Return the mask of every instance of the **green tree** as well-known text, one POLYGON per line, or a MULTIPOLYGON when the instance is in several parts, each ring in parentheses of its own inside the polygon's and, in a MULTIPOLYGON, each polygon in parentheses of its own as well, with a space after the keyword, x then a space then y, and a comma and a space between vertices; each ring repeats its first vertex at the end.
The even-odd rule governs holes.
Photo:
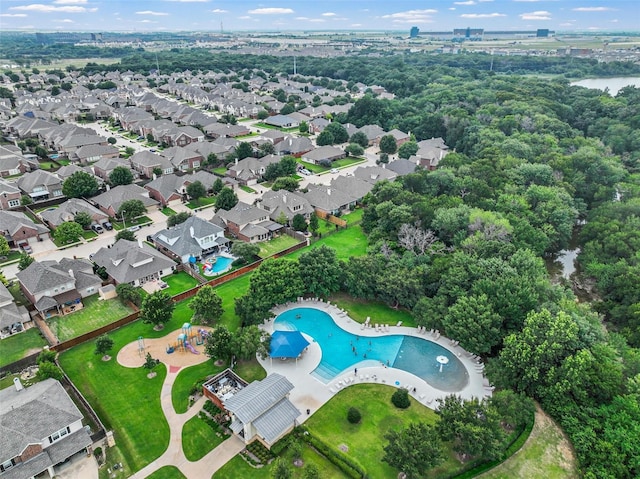
POLYGON ((290 467, 282 457, 278 457, 274 462, 272 468, 271 477, 274 479, 290 479, 293 477, 293 473, 290 467))
POLYGON ((519 394, 509 389, 494 392, 490 400, 490 404, 498 413, 501 419, 502 424, 510 430, 513 430, 523 426, 533 418, 535 411, 535 405, 532 399, 523 394, 519 394))
POLYGON ((210 325, 217 321, 222 315, 224 311, 222 307, 222 300, 212 286, 205 285, 200 288, 195 296, 188 305, 194 312, 194 318, 203 324, 210 325))
POLYGON ((319 146, 333 145, 335 141, 333 134, 325 129, 318 136, 316 140, 316 144, 319 146))
POLYGON ((333 138, 333 143, 338 144, 346 143, 349 139, 348 133, 342 124, 338 123, 336 120, 327 125, 323 132, 326 131, 332 134, 333 138))
POLYGON ((271 187, 272 191, 286 190, 287 191, 292 192, 297 190, 299 186, 298 180, 292 177, 286 176, 288 177, 280 177, 276 179, 273 183, 271 187))
POLYGON ((114 343, 113 339, 110 338, 107 334, 103 334, 96 339, 95 344, 95 349, 94 354, 102 356, 104 358, 112 348, 114 343))
POLYGON ((189 184, 186 189, 188 196, 197 204, 199 203, 199 199, 206 196, 207 191, 203 184, 199 180, 189 184))
POLYGON ((130 169, 125 166, 116 166, 113 170, 109 175, 109 183, 111 183, 111 186, 130 185, 133 181, 133 174, 130 169))
POLYGON ((397 143, 393 135, 384 135, 380 140, 379 146, 381 153, 393 154, 397 151, 397 143))
POLYGON ((50 362, 44 362, 38 364, 38 371, 35 376, 41 381, 51 378, 55 379, 59 381, 63 378, 63 374, 62 370, 55 364, 50 362))
POLYGON ((27 195, 22 195, 21 198, 21 205, 23 205, 24 206, 33 204, 33 201, 31 197, 27 195))
POLYGON ((345 149, 345 153, 346 151, 349 156, 355 157, 359 157, 363 155, 364 153, 364 148, 358 144, 356 143, 350 143, 345 149))
POLYGON ((172 227, 177 225, 183 223, 192 216, 191 213, 187 212, 180 212, 175 214, 168 217, 167 221, 167 225, 168 227, 172 227))
POLYGON ((31 264, 35 261, 34 258, 25 252, 21 252, 20 254, 20 258, 18 264, 18 269, 21 271, 25 269, 31 264))
POLYGON ((238 258, 244 263, 250 263, 256 260, 260 251, 260 246, 256 244, 243 242, 244 241, 235 241, 232 246, 231 251, 232 255, 238 258))
POLYGON ((361 131, 357 131, 351 135, 350 140, 349 138, 350 143, 353 143, 358 144, 363 148, 367 148, 369 145, 369 141, 366 134, 365 133, 361 131))
POLYGON ((342 282, 343 274, 342 275, 343 266, 337 257, 335 250, 325 245, 312 249, 301 254, 298 261, 300 277, 304 278, 305 288, 307 292, 314 296, 327 297, 331 294, 339 290, 342 282))
POLYGON ((146 136, 146 138, 147 142, 152 143, 153 143, 155 139, 152 133, 148 133, 146 136))
POLYGON ((309 132, 309 126, 307 122, 305 121, 300 122, 300 123, 298 128, 300 133, 305 134, 309 132))
POLYGON ((354 407, 350 407, 347 414, 347 420, 352 424, 356 424, 360 423, 362 417, 361 413, 358 409, 354 407))
POLYGON ((126 305, 128 301, 139 307, 142 301, 142 297, 139 289, 127 283, 121 283, 116 286, 116 292, 121 302, 126 305))
POLYGON ((320 473, 316 465, 312 463, 310 463, 305 465, 303 472, 303 479, 319 479, 320 477, 320 473))
POLYGON ((99 188, 98 182, 94 176, 83 171, 77 171, 64 181, 62 187, 62 191, 64 195, 71 198, 90 197, 95 195, 99 188))
POLYGON ((115 145, 117 143, 117 139, 114 137, 109 137, 107 140, 107 142, 111 145, 115 145))
POLYGON ((123 202, 118 209, 117 214, 118 217, 123 218, 123 217, 127 220, 131 220, 145 214, 147 210, 142 200, 135 199, 131 199, 123 202))
POLYGON ((233 339, 233 344, 232 348, 238 359, 245 360, 255 359, 257 353, 263 359, 267 359, 270 348, 270 342, 271 338, 269 334, 264 332, 255 325, 251 325, 243 327, 237 331, 233 339))
POLYGON ((49 153, 47 149, 39 145, 34 148, 34 152, 39 158, 44 159, 48 158, 49 153))
POLYGON ((2 270, 0 270, 0 283, 6 286, 8 285, 8 281, 2 270))
POLYGON ((233 336, 225 326, 219 325, 206 337, 205 346, 205 354, 212 359, 217 359, 227 361, 230 359, 233 354, 233 336))
POLYGON ((10 250, 9 244, 4 236, 0 236, 0 255, 4 256, 8 254, 10 250))
POLYGON ((492 307, 485 294, 477 295, 461 296, 448 310, 443 319, 443 325, 445 333, 448 337, 458 340, 464 348, 477 354, 489 353, 502 339, 501 334, 502 318, 493 311, 492 307))
POLYGON ((132 241, 136 241, 136 236, 134 232, 127 229, 124 229, 119 231, 116 235, 115 240, 118 241, 122 239, 123 240, 132 241))
POLYGON ((402 144, 398 149, 398 154, 399 158, 407 159, 412 156, 416 154, 419 148, 417 142, 413 141, 409 141, 402 144))
POLYGON ((268 142, 261 144, 258 149, 258 157, 262 158, 268 155, 272 155, 275 154, 275 148, 273 144, 269 142, 268 142))
POLYGON ((240 142, 240 144, 236 147, 235 152, 236 157, 240 160, 244 159, 245 158, 252 157, 254 154, 253 148, 250 143, 244 142, 240 142))
POLYGON ((305 215, 299 214, 295 214, 292 220, 292 226, 294 230, 299 231, 305 232, 307 230, 308 226, 308 225, 304 216, 305 215))
POLYGON ((398 388, 393 394, 391 398, 392 403, 398 408, 403 409, 407 409, 410 405, 410 401, 409 397, 408 390, 404 388, 398 388))
POLYGON ((228 187, 224 187, 217 195, 215 205, 217 209, 231 210, 238 202, 238 197, 232 189, 228 187))
POLYGON ((217 177, 212 186, 212 192, 214 195, 218 195, 222 189, 223 189, 224 185, 223 181, 219 178, 218 179, 217 177))
POLYGON ((79 224, 83 229, 89 229, 89 228, 93 221, 92 217, 86 212, 83 211, 77 212, 74 217, 74 222, 79 224))
POLYGON ((259 120, 263 120, 269 117, 269 113, 266 110, 262 109, 257 113, 257 117, 259 120))
POLYGON ((386 462, 393 467, 405 473, 409 479, 423 477, 428 470, 442 463, 445 458, 443 446, 434 427, 423 423, 412 423, 401 431, 392 430, 384 436, 388 443, 384 448, 385 453, 382 460, 386 462))
POLYGON ((155 329, 161 329, 164 327, 164 323, 168 322, 171 318, 175 305, 171 299, 170 295, 164 291, 156 291, 143 299, 141 310, 141 317, 145 323, 153 324, 155 329))
POLYGON ((311 215, 309 221, 309 228, 314 235, 316 234, 319 229, 319 221, 317 216, 314 211, 311 215))
POLYGON ((78 241, 82 235, 83 229, 79 224, 72 221, 64 222, 55 229, 54 234, 55 239, 60 243, 64 245, 64 244, 73 243, 78 241))

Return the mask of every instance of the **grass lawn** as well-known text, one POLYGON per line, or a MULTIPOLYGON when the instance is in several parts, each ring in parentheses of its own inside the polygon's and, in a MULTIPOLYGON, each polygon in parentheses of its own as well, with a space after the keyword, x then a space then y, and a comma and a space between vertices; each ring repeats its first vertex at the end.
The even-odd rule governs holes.
POLYGON ((16 304, 19 306, 23 306, 30 303, 21 290, 20 285, 18 281, 14 281, 13 285, 6 287, 12 295, 16 304))
POLYGON ((7 254, 2 256, 3 259, 0 259, 0 266, 4 264, 13 262, 19 260, 19 259, 21 255, 20 251, 16 250, 10 250, 7 254))
POLYGON ((314 242, 308 247, 296 251, 287 256, 287 258, 296 259, 304 252, 322 245, 326 245, 336 250, 338 259, 346 260, 352 256, 361 256, 365 254, 368 245, 367 238, 362 231, 361 226, 354 226, 339 231, 333 234, 321 238, 314 242))
POLYGON ((64 166, 68 166, 70 164, 70 160, 66 159, 56 159, 56 161, 59 165, 64 166))
POLYGON ((176 211, 168 207, 164 207, 166 208, 162 208, 161 211, 165 216, 171 216, 176 214, 176 211))
POLYGON ((21 382, 25 388, 30 386, 38 382, 39 382, 38 378, 34 376, 33 378, 28 380, 22 379, 20 372, 15 374, 9 374, 0 380, 0 390, 10 387, 15 386, 13 381, 16 377, 21 379, 21 382))
POLYGON ((222 305, 224 312, 218 324, 222 324, 231 331, 237 330, 240 326, 240 320, 235 313, 235 299, 247 293, 249 286, 250 274, 246 274, 216 287, 215 290, 222 299, 222 305))
POLYGON ((40 335, 39 329, 34 327, 27 330, 21 333, 15 334, 4 339, 0 340, 0 366, 4 366, 36 352, 40 351, 44 346, 48 345, 47 341, 40 335))
MULTIPOLYGON (((126 220, 124 227, 128 228, 132 226, 136 226, 145 224, 152 223, 152 220, 147 216, 142 216, 132 219, 126 220)), ((119 231, 123 229, 122 219, 117 219, 113 218, 112 224, 115 230, 119 231)))
POLYGON ((222 434, 218 435, 216 431, 203 420, 198 415, 189 420, 183 425, 182 434, 182 447, 188 461, 197 461, 203 457, 226 439, 222 434))
POLYGON ((485 479, 507 479, 515 477, 524 477, 534 479, 573 479, 579 477, 576 465, 576 460, 570 443, 561 430, 546 413, 537 407, 534 427, 527 441, 521 449, 502 464, 478 477, 485 479))
POLYGON ((65 341, 113 322, 133 312, 129 307, 124 305, 116 298, 104 301, 98 299, 100 295, 94 295, 83 300, 84 308, 76 312, 63 316, 58 316, 48 319, 47 323, 51 329, 60 341, 65 341))
POLYGON ((40 161, 39 164, 40 168, 44 170, 50 170, 58 167, 59 166, 51 161, 40 161))
POLYGON ((297 158, 297 162, 305 168, 313 173, 319 174, 330 170, 330 167, 328 167, 316 164, 303 161, 297 158))
POLYGON ((345 167, 364 162, 367 161, 363 158, 357 157, 346 157, 341 159, 335 160, 332 163, 332 167, 337 168, 345 167))
POLYGON ((241 189, 246 192, 249 193, 255 193, 256 191, 250 187, 248 186, 241 185, 240 188, 241 189))
POLYGON ((349 213, 342 216, 340 218, 346 221, 348 225, 352 225, 357 222, 361 221, 363 216, 364 210, 363 208, 358 208, 349 213))
POLYGON ((262 122, 257 122, 259 123, 254 124, 255 127, 268 129, 273 130, 277 130, 285 132, 295 132, 299 131, 299 127, 283 128, 267 124, 262 122))
POLYGON ((266 376, 266 372, 262 366, 258 363, 257 359, 253 359, 249 361, 238 361, 234 370, 239 376, 245 380, 250 383, 257 380, 263 380, 266 376))
POLYGON ((52 240, 55 245, 59 248, 65 247, 77 244, 79 244, 81 241, 79 237, 76 241, 63 242, 56 238, 55 234, 52 235, 52 240))
POLYGON ((205 197, 201 198, 196 201, 191 201, 187 203, 186 204, 187 207, 191 209, 200 208, 205 206, 209 206, 215 204, 216 200, 216 196, 212 196, 210 197, 205 197))
POLYGON ((107 362, 102 361, 94 352, 94 341, 89 341, 60 354, 60 364, 64 370, 90 403, 101 419, 107 429, 113 429, 124 468, 124 477, 128 477, 161 455, 169 445, 169 428, 160 406, 160 395, 162 384, 166 375, 166 368, 162 363, 156 367, 157 376, 152 379, 147 378, 147 370, 143 368, 126 368, 119 365, 115 358, 119 350, 125 345, 136 340, 140 336, 147 338, 157 338, 167 335, 167 330, 155 331, 150 325, 138 321, 110 333, 115 345, 110 353, 113 359, 107 362))
POLYGON ((248 464, 240 455, 236 455, 221 468, 212 475, 212 479, 245 479, 249 478, 254 479, 268 479, 272 478, 271 471, 272 465, 259 468, 255 468, 248 464))
POLYGON ((261 258, 265 258, 290 247, 298 243, 298 240, 287 235, 283 234, 269 241, 260 243, 260 250, 259 255, 261 258))
POLYGON ((185 413, 188 409, 190 392, 195 383, 205 379, 207 376, 217 374, 228 366, 224 365, 219 367, 214 365, 213 361, 206 361, 206 362, 186 368, 180 371, 174 383, 171 391, 172 397, 172 403, 175 410, 178 414, 185 413))
POLYGON ((225 176, 226 172, 227 172, 227 168, 223 166, 224 167, 221 167, 213 168, 212 171, 215 175, 221 176, 225 176))
POLYGON ((146 478, 149 479, 186 479, 184 475, 180 472, 178 468, 174 466, 164 466, 153 473, 146 478))
POLYGON ((97 233, 92 230, 83 230, 82 235, 82 237, 86 240, 93 239, 91 238, 96 238, 98 235, 98 233, 97 233))
POLYGON ((391 325, 395 325, 398 321, 402 321, 404 326, 415 327, 415 320, 407 310, 397 310, 392 308, 381 302, 366 301, 354 298, 344 293, 338 293, 331 296, 330 300, 341 308, 347 310, 350 317, 363 324, 367 317, 371 317, 371 323, 382 323, 391 325))
POLYGON ((173 296, 188 290, 198 285, 198 281, 187 273, 183 271, 163 277, 162 280, 166 282, 170 287, 164 290, 169 293, 172 297, 173 296))
MULTIPOLYGON (((421 405, 411 398, 411 407, 401 410, 392 405, 391 397, 396 388, 377 384, 357 384, 341 391, 315 413, 305 424, 311 433, 336 448, 340 445, 345 445, 349 448, 345 455, 363 466, 371 479, 396 477, 398 472, 386 463, 382 462, 384 441, 383 437, 389 430, 398 430, 413 422, 435 423, 437 419, 435 412, 421 405), (362 413, 362 421, 355 425, 347 422, 347 412, 350 407, 356 407, 362 413)), ((452 458, 439 468, 454 469, 458 466, 452 458)))

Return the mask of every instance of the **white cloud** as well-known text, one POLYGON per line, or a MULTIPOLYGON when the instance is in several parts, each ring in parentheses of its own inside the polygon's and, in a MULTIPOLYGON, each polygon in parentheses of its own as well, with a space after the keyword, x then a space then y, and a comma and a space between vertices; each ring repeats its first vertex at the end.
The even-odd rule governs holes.
POLYGON ((547 11, 533 11, 535 12, 524 13, 519 15, 522 20, 551 20, 551 13, 547 11))
POLYGON ((506 17, 506 14, 498 13, 488 13, 486 14, 461 14, 460 17, 463 18, 475 19, 490 18, 506 17))
POLYGON ((217 8, 213 10, 212 9, 211 13, 228 13, 228 10, 226 10, 217 8))
POLYGON ((559 24, 559 26, 566 27, 572 27, 575 25, 571 22, 567 22, 559 24))
POLYGON ((476 2, 473 0, 468 0, 466 1, 462 1, 454 2, 455 5, 476 5, 476 2))
POLYGON ((481 3, 485 3, 492 2, 495 0, 477 0, 481 3))
POLYGON ((609 22, 613 23, 618 23, 619 21, 618 19, 614 19, 609 22))
POLYGON ((88 3, 88 0, 55 0, 51 3, 61 5, 83 5, 88 3))
POLYGON ((325 20, 320 18, 317 18, 313 19, 308 20, 313 23, 324 23, 325 21, 325 20))
POLYGON ((153 24, 158 23, 157 21, 153 21, 148 19, 145 19, 137 22, 140 23, 153 24))
POLYGON ((206 3, 210 0, 164 0, 169 2, 188 3, 206 3))
POLYGON ((363 25, 359 23, 355 23, 350 25, 352 27, 360 27, 363 25))
POLYGON ((579 8, 575 8, 571 9, 574 11, 581 12, 598 12, 611 11, 615 10, 615 9, 608 7, 577 7, 579 8))
POLYGON ((296 17, 295 20, 302 21, 306 21, 310 19, 307 17, 301 16, 303 17, 296 17))
POLYGON ((448 10, 453 11, 457 10, 456 9, 455 7, 449 7, 448 10))
POLYGON ((3 14, 0 14, 0 17, 15 18, 22 18, 27 17, 27 14, 12 14, 7 13, 3 14))
POLYGON ((391 19, 395 23, 432 23, 432 14, 437 13, 437 10, 431 9, 423 9, 421 10, 412 10, 400 12, 392 13, 394 14, 383 15, 382 18, 387 19, 391 19))
POLYGON ((264 15, 279 14, 291 14, 295 11, 289 8, 267 7, 269 8, 259 8, 247 11, 247 13, 252 14, 264 15))
POLYGON ((63 12, 64 13, 82 13, 93 12, 97 11, 97 8, 85 8, 87 7, 69 5, 65 6, 61 6, 38 4, 30 4, 26 5, 12 7, 9 7, 9 10, 27 11, 31 11, 41 13, 63 12))
POLYGON ((161 16, 168 16, 169 14, 165 12, 159 12, 148 10, 144 10, 146 11, 140 11, 134 12, 138 15, 142 15, 161 16))
POLYGON ((54 22, 59 23, 75 23, 73 20, 69 19, 63 19, 61 20, 54 20, 54 22))
POLYGON ((336 13, 332 12, 326 12, 321 14, 323 15, 321 16, 328 17, 332 17, 336 16, 336 13))

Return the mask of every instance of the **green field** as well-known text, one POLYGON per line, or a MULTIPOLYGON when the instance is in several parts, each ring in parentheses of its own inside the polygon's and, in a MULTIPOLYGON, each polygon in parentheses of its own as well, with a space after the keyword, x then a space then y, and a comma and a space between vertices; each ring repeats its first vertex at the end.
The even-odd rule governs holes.
POLYGON ((180 272, 169 275, 162 278, 170 287, 164 290, 164 291, 169 293, 170 296, 174 296, 178 294, 193 288, 199 284, 197 280, 184 271, 180 271, 180 272))
POLYGON ((307 251, 311 248, 316 248, 322 245, 328 246, 334 249, 339 259, 346 260, 352 256, 361 256, 365 254, 368 244, 367 238, 362 231, 361 226, 353 226, 323 237, 314 242, 308 247, 296 251, 286 257, 292 259, 297 259, 303 252, 307 251))
POLYGON ((181 414, 187 412, 189 404, 189 399, 190 393, 196 382, 203 380, 210 375, 214 375, 226 368, 226 364, 220 367, 214 365, 212 360, 186 368, 181 370, 175 380, 171 391, 172 397, 172 404, 176 413, 181 414))
POLYGON ((16 361, 24 357, 39 351, 49 343, 41 336, 38 328, 31 328, 21 333, 15 334, 4 339, 0 340, 0 367, 16 361))
POLYGON ((147 477, 147 479, 186 479, 184 475, 180 471, 177 467, 173 466, 166 466, 159 469, 147 477))
POLYGON ((64 316, 58 316, 47 319, 47 323, 52 331, 60 341, 64 341, 94 330, 111 323, 128 315, 134 311, 128 307, 122 304, 120 300, 116 298, 104 301, 99 299, 99 295, 94 295, 83 299, 84 308, 78 311, 64 316))
POLYGON ((202 419, 198 416, 194 416, 183 425, 182 434, 182 444, 185 457, 190 461, 196 461, 200 459, 224 441, 227 438, 218 433, 202 419))
POLYGON ((259 243, 260 249, 259 256, 262 258, 266 258, 297 244, 299 241, 292 237, 285 234, 283 234, 268 241, 259 243))

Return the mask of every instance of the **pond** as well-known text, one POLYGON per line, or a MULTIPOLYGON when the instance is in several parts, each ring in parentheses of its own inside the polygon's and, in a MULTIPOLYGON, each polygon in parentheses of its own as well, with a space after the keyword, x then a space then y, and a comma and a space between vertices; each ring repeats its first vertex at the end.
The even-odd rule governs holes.
POLYGON ((614 77, 610 78, 600 78, 586 79, 570 83, 573 86, 580 86, 592 89, 598 89, 603 91, 607 88, 611 96, 616 96, 619 90, 627 86, 635 86, 640 89, 640 77, 614 77))

